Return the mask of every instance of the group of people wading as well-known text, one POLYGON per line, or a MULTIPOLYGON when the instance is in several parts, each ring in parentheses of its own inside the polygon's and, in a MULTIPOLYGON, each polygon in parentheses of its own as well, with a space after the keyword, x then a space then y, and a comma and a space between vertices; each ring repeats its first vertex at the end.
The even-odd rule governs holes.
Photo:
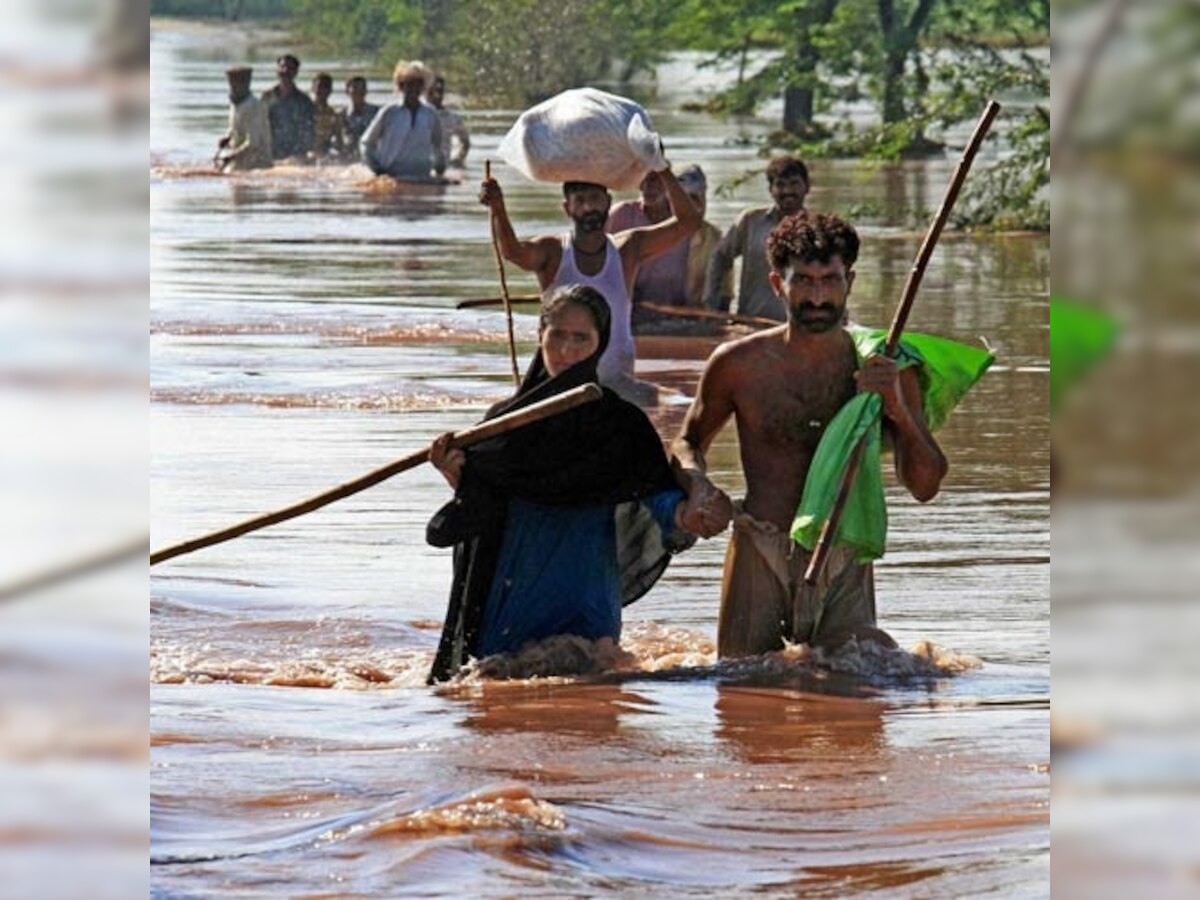
POLYGON ((622 607, 644 594, 665 569, 671 556, 732 526, 721 591, 717 650, 722 657, 758 655, 800 642, 834 651, 853 639, 894 648, 892 638, 877 627, 872 566, 847 548, 836 548, 814 586, 804 580, 811 554, 792 540, 791 529, 818 443, 835 414, 860 391, 881 395, 884 441, 893 451, 897 478, 919 502, 934 498, 947 471, 947 461, 926 423, 917 371, 880 354, 860 358, 845 316, 860 246, 855 228, 836 216, 807 212, 808 173, 801 162, 788 157, 772 161, 766 173, 773 206, 744 213, 726 235, 711 243, 701 298, 717 309, 729 309, 729 273, 734 257, 743 256, 738 308, 782 323, 720 346, 709 358, 681 429, 667 450, 642 409, 622 398, 633 379, 632 313, 638 284, 653 284, 656 292, 688 290, 687 260, 704 215, 669 165, 643 179, 641 205, 664 202, 670 214, 640 219, 611 206, 611 195, 603 185, 575 181, 563 184, 564 210, 573 227, 566 235, 519 240, 508 217, 499 185, 491 178, 483 183, 479 201, 489 207, 503 257, 536 275, 543 293, 537 351, 515 396, 489 410, 486 418, 509 412, 591 381, 604 385, 604 399, 461 451, 446 434, 434 443, 429 457, 456 493, 427 527, 430 544, 454 548, 454 571, 449 608, 430 681, 450 679, 472 658, 515 653, 556 635, 619 641, 622 607), (736 423, 746 495, 736 502, 710 478, 705 454, 730 418, 736 423), (668 275, 653 269, 681 246, 668 275))
MULTIPOLYGON (((454 548, 454 574, 448 613, 430 681, 450 679, 471 659, 512 652, 560 635, 619 641, 622 607, 648 591, 675 554, 732 526, 721 590, 717 651, 722 656, 758 655, 798 642, 833 650, 852 640, 896 646, 877 626, 872 568, 848 548, 835 548, 816 585, 804 582, 811 554, 793 540, 791 528, 818 445, 831 419, 860 391, 881 395, 885 444, 893 451, 897 478, 919 502, 936 496, 948 465, 925 420, 917 373, 880 354, 862 357, 845 324, 860 242, 854 228, 838 217, 805 210, 811 180, 804 162, 787 156, 773 159, 765 171, 772 205, 745 211, 725 234, 705 220, 707 180, 698 166, 647 172, 638 199, 613 206, 610 192, 601 184, 573 180, 562 185, 563 209, 572 226, 564 235, 518 239, 496 180, 484 180, 481 191, 503 257, 536 276, 543 296, 536 352, 515 395, 488 411, 489 419, 592 381, 605 387, 603 399, 462 450, 445 434, 431 448, 430 459, 454 490, 454 498, 431 519, 426 537, 433 545, 454 548), (736 312, 781 323, 720 346, 708 360, 680 432, 664 451, 664 442, 638 405, 633 326, 655 318, 645 303, 729 312, 734 295, 732 269, 742 258, 736 312), (736 502, 710 478, 705 454, 731 418, 736 425, 747 494, 736 502)), ((251 69, 229 69, 231 120, 217 159, 225 171, 269 166, 276 160, 362 159, 374 172, 418 181, 462 163, 471 143, 461 117, 443 107, 445 83, 419 62, 400 62, 393 73, 398 97, 380 108, 366 102, 366 81, 358 76, 345 82, 351 106, 336 111, 329 105, 332 77, 319 72, 310 98, 295 86, 300 61, 288 54, 277 60, 278 83, 259 99, 250 94, 251 69)))
POLYGON ((394 69, 395 98, 381 107, 366 101, 368 86, 365 76, 352 76, 344 83, 349 106, 332 107, 333 77, 321 71, 313 79, 311 97, 296 85, 301 62, 292 54, 281 55, 276 62, 277 83, 256 98, 251 91, 253 69, 242 65, 228 70, 230 117, 227 133, 220 139, 214 163, 223 173, 268 168, 278 163, 363 162, 375 173, 413 181, 442 176, 448 166, 462 168, 470 147, 470 135, 460 114, 444 105, 446 81, 419 61, 401 61, 394 69))

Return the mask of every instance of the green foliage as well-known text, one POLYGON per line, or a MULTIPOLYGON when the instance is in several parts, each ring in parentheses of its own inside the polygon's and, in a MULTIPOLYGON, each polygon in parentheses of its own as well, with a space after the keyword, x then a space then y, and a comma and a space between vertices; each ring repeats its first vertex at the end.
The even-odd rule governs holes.
POLYGON ((291 14, 291 0, 150 0, 150 15, 155 16, 230 20, 283 18, 291 14))
POLYGON ((602 5, 582 0, 478 0, 470 5, 470 23, 461 13, 454 23, 453 52, 442 64, 458 87, 487 102, 535 102, 568 87, 578 86, 605 74, 613 57, 613 47, 606 41, 593 38, 604 33, 604 12, 602 5))
POLYGON ((1050 230, 1049 187, 1050 116, 1047 104, 1050 90, 1048 55, 1039 49, 1050 33, 1050 0, 956 0, 958 16, 940 24, 938 36, 950 51, 936 67, 935 78, 940 87, 930 106, 929 118, 944 127, 977 118, 987 100, 995 97, 1006 104, 998 128, 1002 128, 1009 149, 999 161, 982 168, 968 183, 955 221, 962 227, 985 227, 1001 230, 1023 229, 1050 230), (995 36, 1003 37, 1004 49, 998 49, 995 36))
POLYGON ((339 0, 294 0, 300 33, 313 42, 374 57, 386 66, 398 59, 419 57, 445 74, 455 88, 481 102, 497 104, 529 104, 569 88, 612 77, 624 81, 664 58, 667 47, 661 37, 674 20, 673 6, 656 0, 475 0, 469 3, 440 0, 359 0, 348 4, 339 0))
POLYGON ((399 59, 421 56, 423 49, 425 14, 421 0, 359 0, 352 4, 330 0, 292 0, 297 31, 310 43, 335 50, 374 57, 387 66, 399 59))
MULTIPOLYGON (((1009 147, 998 162, 974 172, 961 205, 960 224, 996 228, 1048 228, 1048 60, 1030 48, 1048 41, 1050 0, 572 0, 292 0, 303 36, 338 49, 372 57, 387 66, 396 59, 419 57, 446 74, 455 89, 486 105, 528 105, 567 88, 590 83, 623 82, 662 59, 669 50, 685 47, 705 51, 711 64, 737 64, 737 73, 726 91, 693 108, 719 113, 750 114, 770 97, 785 97, 783 128, 767 143, 809 156, 860 157, 876 164, 944 152, 937 136, 974 121, 990 96, 1007 101, 1000 126, 1009 147), (844 120, 826 126, 815 118, 839 101, 872 99, 881 123, 865 128, 844 120)), ((158 2, 210 2, 214 0, 154 0, 158 2)))

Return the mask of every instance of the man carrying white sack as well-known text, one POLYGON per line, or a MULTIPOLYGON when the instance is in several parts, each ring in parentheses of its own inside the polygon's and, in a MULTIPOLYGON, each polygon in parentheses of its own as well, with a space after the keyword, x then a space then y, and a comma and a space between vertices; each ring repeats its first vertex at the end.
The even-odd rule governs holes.
POLYGON ((563 284, 585 284, 597 289, 608 303, 612 313, 611 340, 598 365, 601 382, 629 399, 638 399, 633 376, 635 353, 630 321, 630 297, 638 266, 688 239, 700 226, 702 218, 664 159, 658 171, 669 200, 673 216, 652 226, 633 228, 609 236, 604 229, 613 200, 606 186, 581 180, 563 182, 564 211, 573 224, 572 230, 561 237, 541 236, 525 241, 518 239, 508 216, 499 184, 494 179, 484 180, 479 201, 489 207, 503 257, 536 275, 544 297, 563 284))

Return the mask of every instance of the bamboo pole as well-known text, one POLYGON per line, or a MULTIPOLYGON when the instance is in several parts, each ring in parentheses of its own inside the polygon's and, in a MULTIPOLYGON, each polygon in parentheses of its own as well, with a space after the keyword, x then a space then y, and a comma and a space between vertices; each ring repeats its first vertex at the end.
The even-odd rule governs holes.
MULTIPOLYGON (((508 290, 504 265, 499 244, 499 237, 496 226, 495 215, 489 209, 489 220, 494 254, 498 271, 502 297, 506 315, 508 342, 512 375, 514 384, 519 387, 520 383, 520 375, 517 360, 512 305, 508 290)), ((486 159, 485 164, 485 181, 492 181, 490 159, 486 159)))
POLYGON ((0 586, 0 602, 17 599, 32 592, 51 587, 63 582, 90 574, 120 563, 144 557, 149 547, 149 535, 141 535, 101 551, 44 569, 0 586))
MULTIPOLYGON (((461 309, 501 305, 505 302, 503 297, 486 297, 484 298, 474 298, 462 300, 457 303, 455 309, 461 309)), ((527 294, 508 297, 510 304, 529 304, 540 303, 542 299, 540 294, 527 294)))
MULTIPOLYGON (((429 448, 426 447, 355 479, 308 499, 276 511, 260 515, 224 529, 153 552, 150 556, 150 566, 193 552, 308 513, 373 486, 395 475, 415 467, 429 460, 429 448)), ((587 384, 480 424, 454 435, 450 446, 461 448, 566 411, 577 406, 600 399, 603 392, 596 384, 587 384)))
MULTIPOLYGON (((763 327, 771 327, 783 324, 779 321, 760 316, 749 316, 703 309, 671 306, 649 302, 640 302, 637 306, 648 311, 670 316, 717 321, 763 327)), ((504 297, 467 298, 458 302, 455 308, 460 309, 496 306, 504 303, 504 297)), ((540 303, 542 299, 540 294, 514 295, 509 298, 511 304, 531 304, 540 303)))
MULTIPOLYGON (((959 161, 937 214, 929 227, 907 279, 901 299, 888 332, 884 353, 890 357, 894 356, 925 272, 937 243, 976 155, 1000 108, 1000 104, 992 99, 987 105, 959 161)), ((811 586, 816 584, 831 551, 850 491, 861 463, 867 439, 865 434, 854 449, 849 460, 832 510, 824 525, 805 574, 805 582, 811 586)))
POLYGON ((750 325, 760 327, 774 327, 784 323, 764 317, 742 315, 695 308, 671 306, 648 302, 641 302, 636 306, 647 311, 665 315, 704 320, 719 321, 729 323, 750 325))

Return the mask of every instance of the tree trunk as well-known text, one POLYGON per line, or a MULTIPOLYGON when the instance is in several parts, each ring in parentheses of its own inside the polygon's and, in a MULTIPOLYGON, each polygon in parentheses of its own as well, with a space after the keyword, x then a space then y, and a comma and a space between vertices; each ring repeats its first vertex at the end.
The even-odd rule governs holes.
POLYGON ((798 10, 794 27, 797 37, 793 52, 794 68, 784 89, 783 130, 791 134, 812 134, 816 129, 813 121, 815 110, 815 88, 820 55, 813 41, 813 30, 828 23, 833 16, 838 0, 819 0, 798 10))
POLYGON ((420 52, 424 59, 440 59, 448 55, 447 36, 450 32, 450 5, 447 0, 423 0, 421 5, 423 20, 420 52))
POLYGON ((905 101, 904 78, 906 53, 890 49, 885 56, 883 99, 882 106, 882 119, 884 124, 893 124, 907 119, 907 109, 905 101))
POLYGON ((908 21, 903 21, 896 8, 894 0, 876 0, 883 37, 884 53, 882 119, 885 125, 903 121, 908 116, 904 81, 905 63, 909 55, 915 52, 921 35, 927 24, 936 0, 919 0, 908 21))
POLYGON ((789 86, 784 91, 783 129, 787 132, 793 134, 800 134, 811 128, 813 122, 814 108, 814 91, 809 87, 795 87, 789 86))

